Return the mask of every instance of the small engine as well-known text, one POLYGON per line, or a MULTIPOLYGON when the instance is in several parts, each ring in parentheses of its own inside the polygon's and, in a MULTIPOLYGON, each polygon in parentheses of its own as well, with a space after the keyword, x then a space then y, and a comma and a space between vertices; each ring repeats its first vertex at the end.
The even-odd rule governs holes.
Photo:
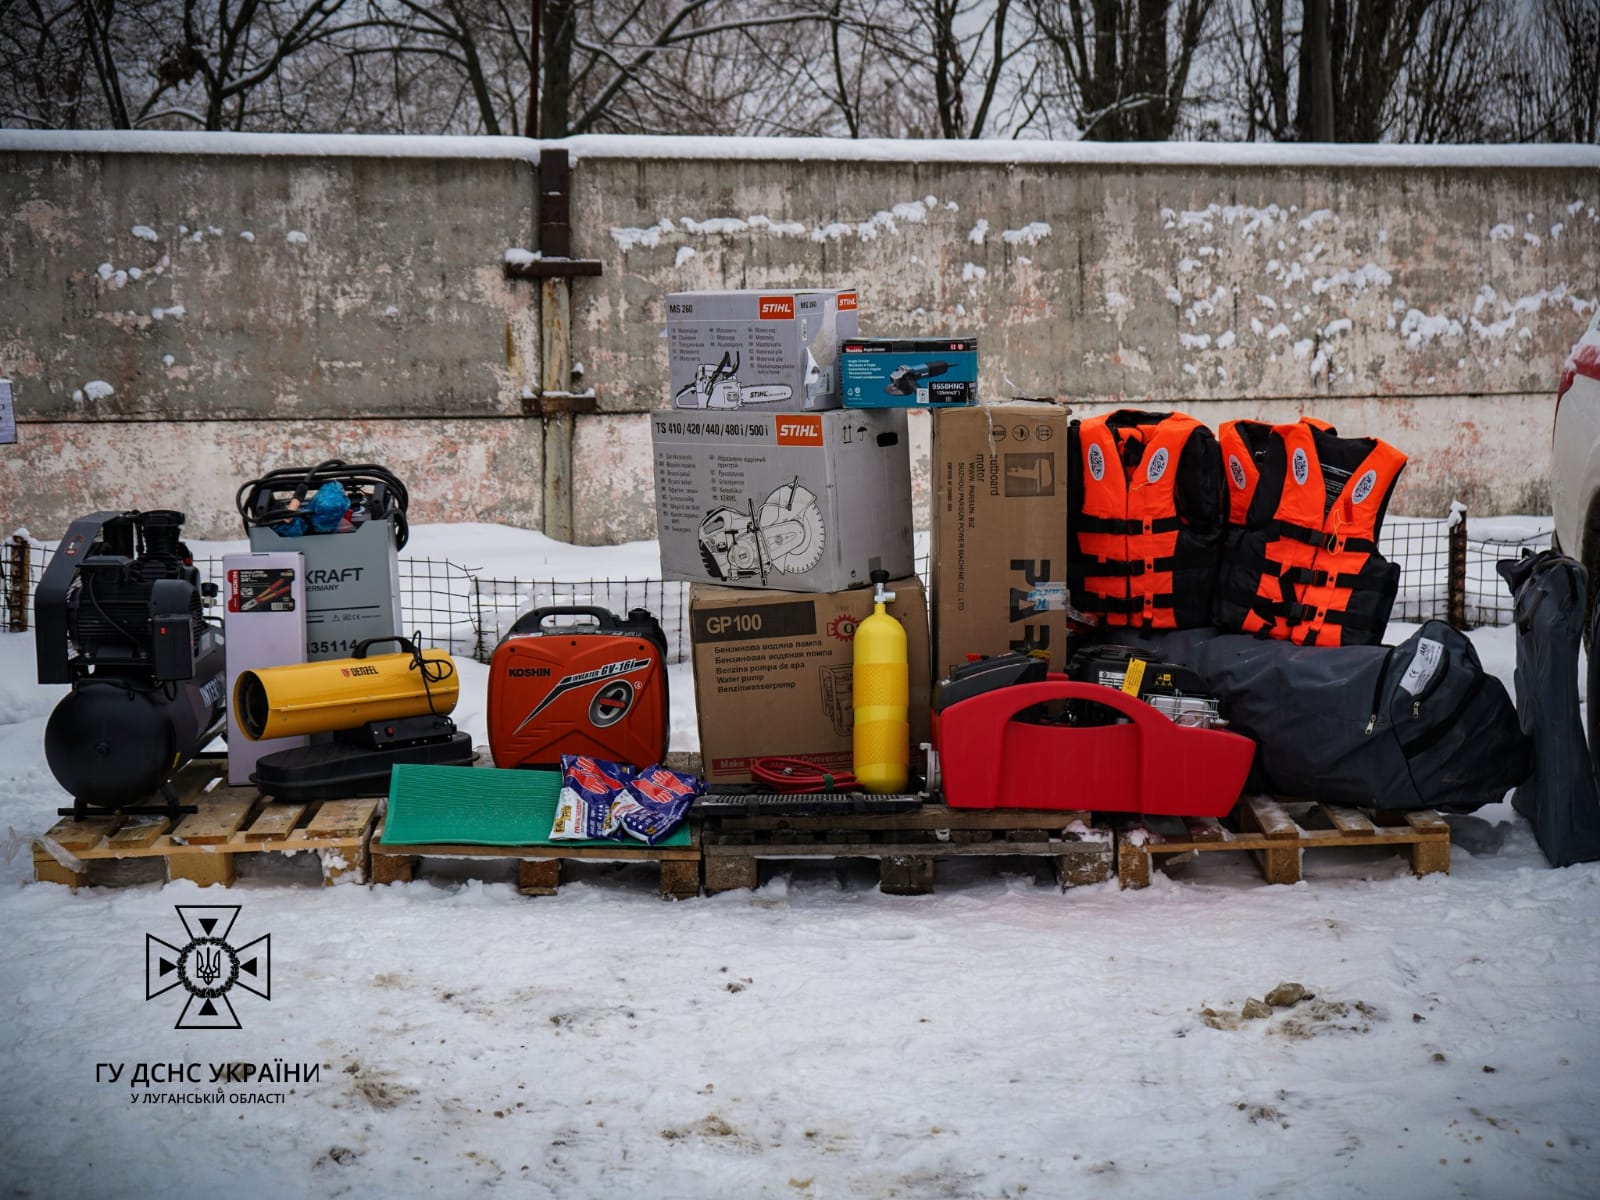
POLYGON ((203 616, 202 595, 215 593, 214 585, 204 584, 180 535, 184 514, 166 509, 144 512, 98 512, 74 521, 40 580, 35 600, 37 668, 40 683, 71 683, 72 689, 51 714, 45 733, 46 760, 59 783, 75 797, 74 816, 83 817, 86 805, 125 811, 149 811, 130 803, 159 788, 167 801, 161 810, 175 816, 180 809, 169 782, 178 769, 224 729, 226 684, 222 631, 203 616))

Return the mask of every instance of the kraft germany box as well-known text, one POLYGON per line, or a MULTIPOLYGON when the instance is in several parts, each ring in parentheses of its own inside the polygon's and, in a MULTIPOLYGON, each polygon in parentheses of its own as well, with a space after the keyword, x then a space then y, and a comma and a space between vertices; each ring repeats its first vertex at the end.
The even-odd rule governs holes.
POLYGON ((842 341, 839 365, 843 402, 846 407, 873 408, 895 407, 934 408, 975 404, 978 399, 978 342, 976 337, 949 337, 945 338, 847 338, 842 341))
POLYGON ((857 333, 857 295, 852 289, 782 289, 676 293, 666 296, 668 353, 672 407, 679 409, 773 412, 821 411, 840 407, 837 366, 840 339, 857 333))
POLYGON ((1067 409, 1041 402, 938 410, 932 417, 932 507, 931 580, 935 678, 941 678, 971 654, 989 655, 1031 646, 1048 650, 1052 670, 1064 670, 1069 609, 1066 582, 1067 518, 1067 409))
POLYGON ((914 573, 911 489, 905 411, 840 410, 812 414, 694 413, 667 411, 652 414, 652 428, 658 533, 665 578, 733 586, 833 593, 867 583, 874 568, 899 578, 914 573))
MULTIPOLYGON (((690 620, 694 677, 704 775, 713 783, 750 782, 750 762, 759 757, 798 756, 827 769, 850 770, 852 759, 852 654, 855 629, 873 610, 871 588, 809 595, 697 585, 690 590, 690 620)), ((913 575, 888 584, 897 597, 887 608, 907 629, 911 747, 914 759, 919 745, 929 739, 929 649, 926 600, 921 582, 913 575)))

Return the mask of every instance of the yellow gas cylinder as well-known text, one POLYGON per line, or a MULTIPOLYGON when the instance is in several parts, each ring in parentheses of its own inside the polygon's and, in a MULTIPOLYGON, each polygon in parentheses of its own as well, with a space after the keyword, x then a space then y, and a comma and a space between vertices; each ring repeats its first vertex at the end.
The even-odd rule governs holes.
POLYGON ((873 613, 858 625, 853 639, 853 770, 859 785, 867 792, 880 794, 901 793, 907 787, 909 752, 907 636, 903 625, 886 611, 886 604, 896 597, 884 588, 889 574, 880 570, 870 574, 875 585, 873 613))

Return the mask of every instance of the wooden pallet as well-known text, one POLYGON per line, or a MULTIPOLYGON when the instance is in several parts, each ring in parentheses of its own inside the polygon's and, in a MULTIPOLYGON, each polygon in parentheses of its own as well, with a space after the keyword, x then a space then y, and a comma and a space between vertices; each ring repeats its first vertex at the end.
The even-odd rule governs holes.
POLYGON ((202 886, 234 883, 236 855, 315 853, 321 860, 323 883, 366 880, 368 843, 381 801, 377 798, 303 803, 273 802, 252 788, 227 786, 225 764, 208 757, 188 763, 173 780, 182 804, 194 804, 199 811, 173 820, 164 816, 106 814, 78 820, 65 816, 34 842, 35 879, 77 887, 91 882, 90 864, 106 860, 163 859, 168 880, 188 879, 202 886))
POLYGON ((553 895, 559 890, 564 862, 653 862, 659 864, 659 888, 663 899, 687 899, 699 894, 701 851, 693 831, 689 846, 653 847, 637 843, 620 843, 614 846, 565 846, 561 845, 497 846, 438 844, 384 846, 381 825, 371 844, 372 883, 377 884, 411 882, 423 858, 476 861, 491 864, 513 860, 517 863, 519 891, 525 895, 553 895))
POLYGON ((1395 846, 1407 857, 1414 874, 1449 873, 1450 828, 1435 811, 1392 812, 1259 797, 1243 797, 1226 823, 1210 818, 1134 818, 1119 824, 1117 840, 1117 875, 1123 888, 1141 888, 1149 885, 1153 860, 1212 852, 1251 852, 1267 883, 1294 883, 1302 879, 1302 855, 1307 848, 1395 846))
POLYGON ((756 887, 760 860, 832 858, 876 858, 881 891, 901 896, 932 892, 934 865, 938 860, 962 857, 1034 857, 1050 859, 1061 887, 1107 881, 1113 874, 1113 836, 1109 826, 1098 824, 1088 813, 1008 809, 955 809, 931 803, 912 813, 806 815, 704 816, 699 823, 706 893, 756 887))

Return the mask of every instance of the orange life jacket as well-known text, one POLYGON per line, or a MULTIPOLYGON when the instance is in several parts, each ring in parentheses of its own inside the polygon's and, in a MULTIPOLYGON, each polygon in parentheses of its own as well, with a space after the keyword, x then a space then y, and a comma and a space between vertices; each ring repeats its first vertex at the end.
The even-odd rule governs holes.
MULTIPOLYGON (((1304 422, 1269 427, 1243 525, 1230 528, 1216 607, 1216 624, 1249 633, 1313 645, 1361 645, 1381 642, 1398 587, 1400 568, 1378 553, 1378 536, 1390 497, 1407 460, 1405 454, 1378 439, 1342 438, 1323 422, 1304 422)), ((1234 430, 1241 440, 1260 437, 1259 430, 1234 430)))
MULTIPOLYGON (((1267 422, 1239 419, 1222 423, 1218 430, 1218 441, 1227 477, 1229 504, 1228 523, 1233 526, 1243 526, 1260 476, 1260 463, 1265 457, 1273 426, 1267 422)), ((1338 432, 1331 424, 1318 418, 1301 415, 1300 422, 1330 433, 1338 432)))
POLYGON ((1201 422, 1184 414, 1122 411, 1069 424, 1068 580, 1074 608, 1106 625, 1162 629, 1201 627, 1210 623, 1225 517, 1221 464, 1214 435, 1201 422))

